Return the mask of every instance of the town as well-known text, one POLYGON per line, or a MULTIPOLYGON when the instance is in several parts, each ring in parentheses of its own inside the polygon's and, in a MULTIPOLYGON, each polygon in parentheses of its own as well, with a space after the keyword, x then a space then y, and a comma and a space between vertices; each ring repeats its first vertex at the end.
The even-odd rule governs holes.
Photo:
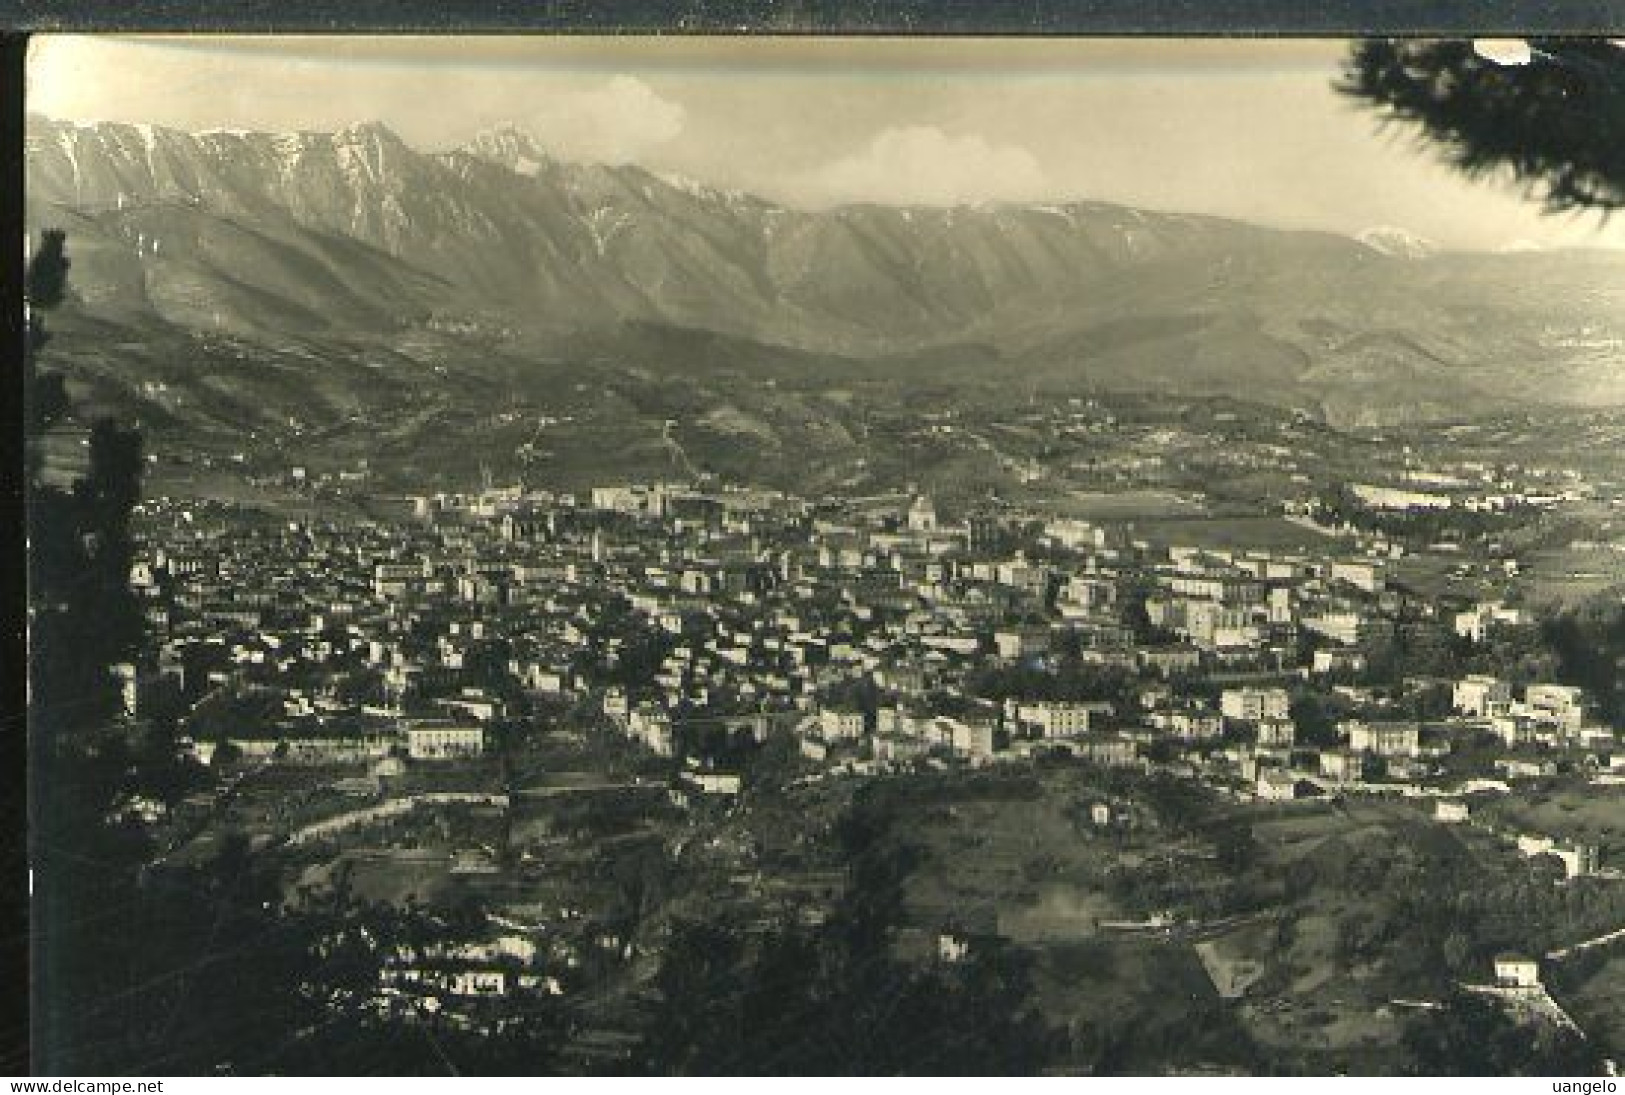
MULTIPOLYGON (((1601 895, 1572 939, 1535 927, 1455 943, 1458 974, 1527 1022, 1578 1031, 1609 1002, 1583 1004, 1577 1021, 1542 984, 1542 966, 1617 939, 1625 887, 1615 810, 1625 779, 1618 708, 1529 655, 1530 611, 1507 603, 1417 592, 1397 578, 1398 542, 1349 527, 1319 548, 1225 548, 1149 539, 1130 523, 1056 515, 1006 502, 947 512, 921 491, 811 500, 766 488, 657 481, 600 485, 574 494, 512 487, 410 496, 393 519, 283 518, 224 502, 160 497, 142 505, 144 549, 133 578, 154 635, 150 659, 118 667, 129 726, 169 726, 175 749, 206 777, 179 803, 131 794, 123 816, 149 828, 172 862, 209 856, 234 832, 278 869, 289 905, 324 888, 390 905, 478 908, 463 936, 381 957, 371 1006, 409 1021, 454 1015, 477 1030, 500 1029, 517 998, 617 1000, 571 1047, 565 1071, 634 1067, 641 1001, 625 985, 649 982, 678 921, 700 909, 823 922, 839 900, 843 868, 827 834, 862 786, 925 784, 956 802, 966 789, 1025 781, 1079 814, 1057 841, 1083 842, 1109 896, 1031 876, 1015 894, 911 876, 902 951, 949 963, 992 936, 1062 955, 1081 940, 1182 941, 1219 998, 1255 1008, 1249 1038, 1310 1050, 1284 1002, 1253 1003, 1268 960, 1254 937, 1270 902, 1199 882, 1232 855, 1264 857, 1259 839, 1306 840, 1301 826, 1446 831, 1473 860, 1601 895), (1187 890, 1170 860, 1126 886, 1121 865, 1185 843, 1187 890), (1212 850, 1200 850, 1181 794, 1227 820, 1212 850), (661 884, 618 882, 629 857, 667 861, 661 884), (1240 852, 1226 845, 1238 817, 1247 833, 1240 852)), ((989 816, 979 833, 950 805, 951 874, 1001 870, 1007 817, 989 816)), ((1318 1011, 1423 1007, 1408 996, 1344 1001, 1318 1011)), ((1319 1048, 1367 1052, 1395 1034, 1369 1031, 1319 1048)), ((1083 871, 1060 847, 1039 847, 1051 874, 1083 871)), ((1333 996, 1323 972, 1302 996, 1333 996)), ((1584 1033, 1609 1046, 1612 1021, 1584 1033)), ((1298 520, 1332 520, 1312 503, 1298 520)), ((1344 924, 1337 946, 1360 947, 1344 924)))

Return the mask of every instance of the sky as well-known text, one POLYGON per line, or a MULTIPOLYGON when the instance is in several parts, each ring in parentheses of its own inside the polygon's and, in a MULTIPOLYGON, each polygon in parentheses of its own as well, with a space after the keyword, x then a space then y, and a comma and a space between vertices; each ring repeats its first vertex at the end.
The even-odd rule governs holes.
POLYGON ((1436 151, 1333 89, 1348 44, 1330 41, 1236 40, 871 39, 519 36, 472 38, 211 37, 165 38, 53 36, 31 42, 27 109, 66 120, 144 122, 184 129, 327 130, 379 120, 426 152, 455 147, 484 129, 513 123, 561 160, 633 164, 809 209, 853 202, 942 205, 1091 199, 1353 234, 1379 225, 1403 228, 1450 248, 1625 246, 1625 217, 1604 222, 1595 212, 1550 216, 1509 180, 1467 181, 1442 164, 1436 151))

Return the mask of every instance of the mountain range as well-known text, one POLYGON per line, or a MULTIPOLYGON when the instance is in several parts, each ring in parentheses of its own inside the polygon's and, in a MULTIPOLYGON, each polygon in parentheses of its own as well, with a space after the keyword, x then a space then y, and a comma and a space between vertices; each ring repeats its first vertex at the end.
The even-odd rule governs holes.
POLYGON ((257 393, 233 414, 300 414, 299 399, 335 399, 354 415, 378 392, 455 385, 494 400, 514 386, 530 391, 588 368, 625 368, 678 378, 724 370, 740 376, 887 376, 938 383, 1013 383, 1038 388, 1209 393, 1310 410, 1342 426, 1462 417, 1530 403, 1599 406, 1625 404, 1625 254, 1586 250, 1486 254, 1445 251, 1403 229, 1380 227, 1355 238, 1093 202, 936 208, 859 205, 807 211, 640 168, 559 162, 519 129, 495 129, 452 151, 418 151, 377 122, 329 133, 187 132, 154 126, 32 118, 28 121, 26 209, 30 227, 66 229, 73 266, 67 319, 92 340, 66 352, 81 382, 104 398, 141 401, 148 418, 219 412, 237 391, 257 393))

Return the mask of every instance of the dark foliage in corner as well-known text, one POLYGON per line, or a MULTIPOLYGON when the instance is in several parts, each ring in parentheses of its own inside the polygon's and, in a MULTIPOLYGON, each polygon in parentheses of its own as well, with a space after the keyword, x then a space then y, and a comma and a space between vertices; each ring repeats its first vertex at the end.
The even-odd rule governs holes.
POLYGON ((1354 46, 1338 90, 1379 107, 1386 116, 1416 128, 1427 141, 1440 147, 1453 165, 1473 178, 1507 170, 1554 212, 1592 209, 1611 212, 1625 204, 1625 50, 1600 39, 1533 40, 1527 64, 1503 64, 1483 57, 1467 41, 1371 40, 1354 46))
POLYGON ((44 434, 68 427, 73 408, 61 375, 39 371, 38 357, 51 338, 43 317, 63 301, 70 264, 61 231, 46 231, 27 271, 28 335, 24 364, 29 417, 28 498, 30 544, 31 724, 36 732, 59 733, 68 725, 108 714, 115 697, 108 667, 133 655, 139 644, 143 625, 140 608, 127 582, 134 553, 129 519, 140 496, 143 457, 141 435, 107 418, 89 425, 89 468, 67 488, 48 481, 41 444, 44 434))

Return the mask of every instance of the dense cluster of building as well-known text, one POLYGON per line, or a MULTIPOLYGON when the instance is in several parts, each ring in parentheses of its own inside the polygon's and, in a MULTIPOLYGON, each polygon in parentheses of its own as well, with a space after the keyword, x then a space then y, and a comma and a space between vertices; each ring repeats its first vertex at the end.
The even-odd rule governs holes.
MULTIPOLYGON (((1133 526, 993 504, 949 520, 919 492, 814 502, 771 491, 659 484, 608 484, 577 496, 509 489, 407 499, 393 518, 279 518, 221 503, 159 499, 144 505, 133 587, 147 608, 150 654, 118 669, 131 717, 175 724, 181 747, 219 772, 222 784, 281 772, 298 793, 273 801, 261 833, 303 866, 363 853, 411 874, 429 863, 465 887, 524 875, 534 900, 519 921, 507 905, 473 936, 384 952, 372 1004, 391 1015, 436 1015, 499 1030, 504 1000, 577 994, 601 965, 634 961, 630 939, 581 910, 601 906, 592 840, 562 843, 546 803, 583 795, 632 796, 672 822, 717 823, 757 785, 748 759, 762 742, 788 743, 792 779, 802 783, 1029 763, 1060 753, 1111 768, 1167 773, 1264 805, 1358 793, 1402 794, 1426 800, 1437 823, 1488 827, 1524 855, 1553 857, 1566 878, 1610 872, 1595 846, 1502 825, 1474 794, 1568 771, 1605 781, 1625 778, 1615 735, 1582 688, 1464 671, 1451 677, 1373 672, 1374 638, 1421 622, 1461 644, 1480 645, 1528 622, 1517 607, 1422 596, 1396 580, 1391 552, 1329 537, 1325 549, 1217 550, 1144 539, 1133 526), (562 772, 545 792, 497 779, 493 753, 563 723, 589 728, 661 779, 562 772)), ((1111 826, 1117 807, 1095 804, 1093 824, 1111 826)))
POLYGON ((1513 684, 1480 674, 1380 688, 1365 678, 1369 636, 1415 618, 1435 619, 1469 642, 1520 619, 1501 604, 1448 605, 1420 597, 1390 582, 1388 558, 1336 550, 1225 551, 1149 543, 1126 529, 1005 507, 946 521, 927 497, 903 495, 813 503, 769 491, 656 484, 604 485, 578 497, 510 489, 414 499, 399 521, 278 522, 199 503, 150 504, 151 544, 134 577, 159 639, 150 663, 122 667, 131 712, 178 707, 203 759, 227 741, 241 755, 287 760, 447 761, 481 754, 494 724, 547 701, 584 710, 656 754, 684 759, 687 792, 737 794, 741 779, 693 754, 696 727, 757 737, 789 732, 814 770, 869 773, 922 764, 1011 762, 1058 749, 1108 765, 1167 768, 1247 798, 1283 799, 1369 788, 1416 794, 1449 793, 1466 780, 1549 775, 1563 765, 1614 765, 1615 730, 1599 722, 1581 689, 1556 683, 1513 684), (1307 693, 1336 699, 1347 716, 1309 738, 1293 699, 1307 693), (1487 730, 1502 744, 1484 771, 1447 770, 1442 759, 1487 730), (1419 720, 1404 700, 1428 688, 1447 695, 1450 713, 1419 720))

